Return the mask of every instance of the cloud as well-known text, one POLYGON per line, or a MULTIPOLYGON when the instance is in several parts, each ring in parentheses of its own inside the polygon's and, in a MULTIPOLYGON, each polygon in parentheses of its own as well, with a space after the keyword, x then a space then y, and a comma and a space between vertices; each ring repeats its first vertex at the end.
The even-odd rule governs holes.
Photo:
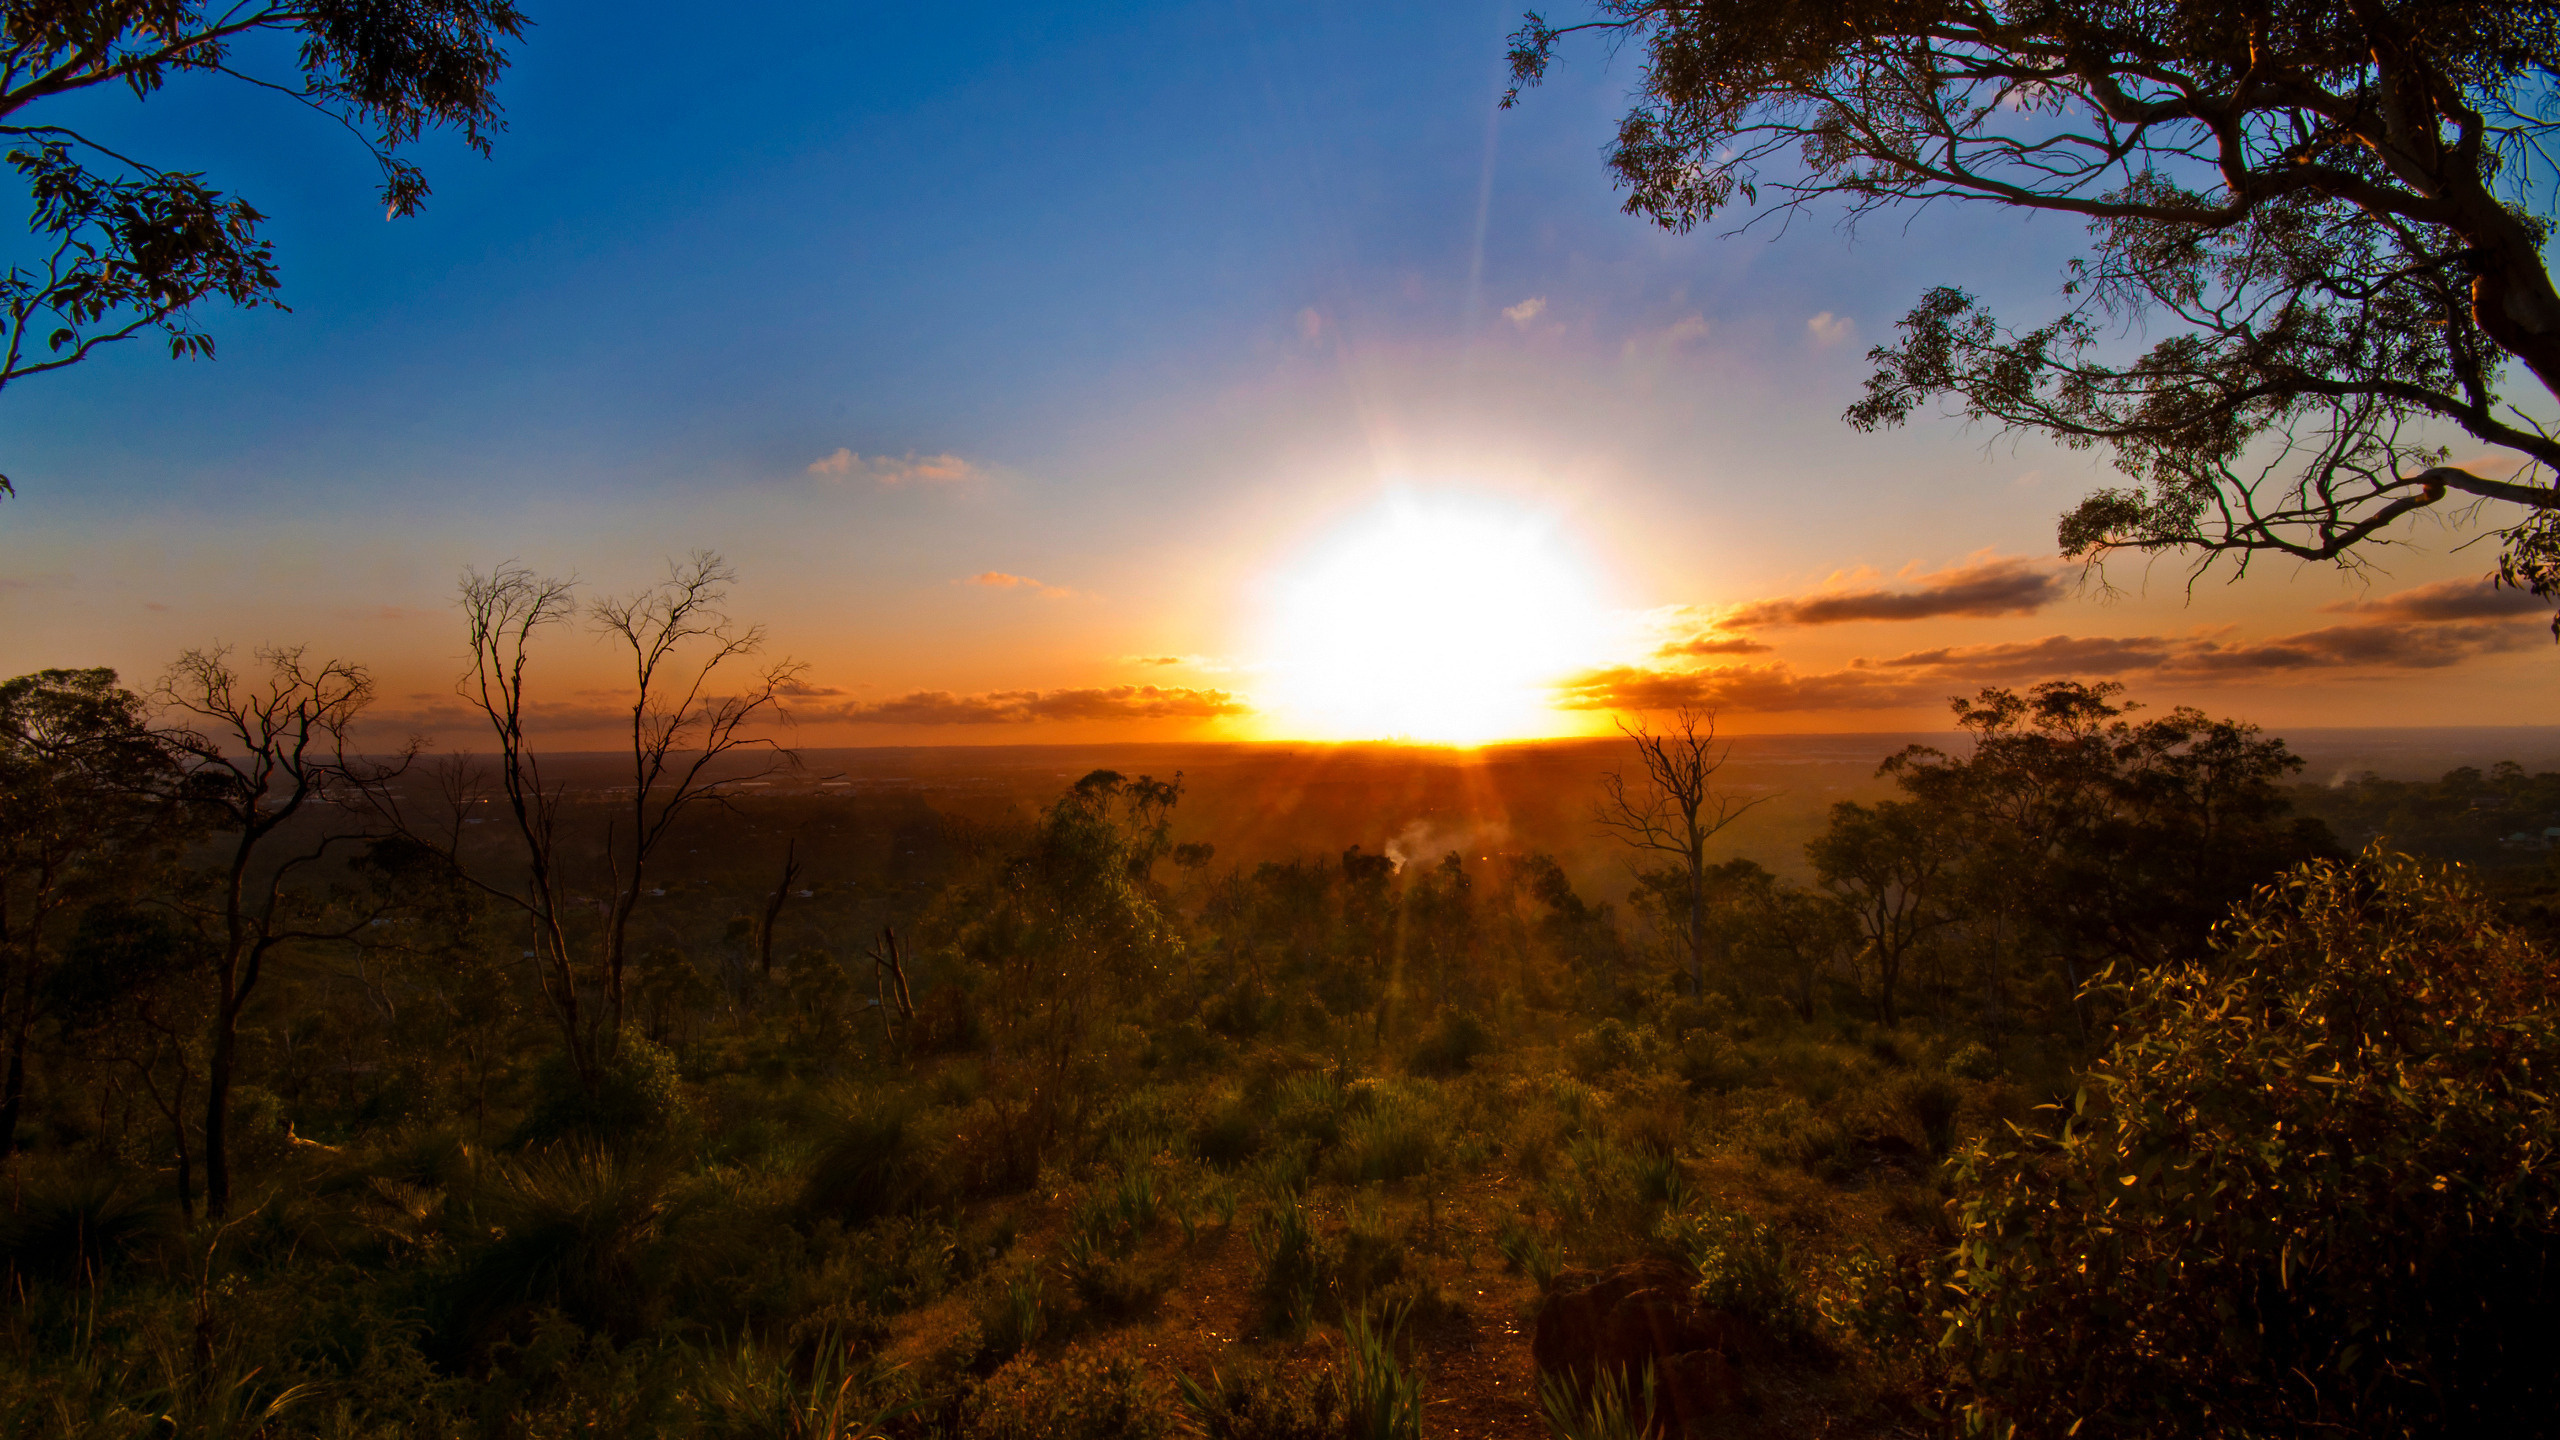
POLYGON ((840 687, 815 685, 801 680, 787 680, 776 689, 778 694, 793 698, 822 698, 842 696, 849 693, 840 687))
POLYGON ((1524 328, 1539 317, 1547 309, 1547 302, 1544 296, 1535 296, 1503 309, 1501 314, 1518 326, 1524 328))
POLYGON ((990 570, 967 578, 963 583, 990 588, 1027 590, 1046 599, 1062 599, 1074 597, 1078 593, 1070 588, 1054 586, 1030 577, 990 570))
MULTIPOLYGON (((2481 657, 2550 643, 2537 606, 2528 619, 2509 606, 2491 609, 2475 594, 2429 585, 2369 604, 2371 618, 2258 640, 2237 639, 2227 630, 2117 637, 2054 635, 2034 640, 1940 647, 1856 660, 1841 670, 1805 675, 1779 661, 1686 669, 1621 665, 1588 671, 1558 687, 1558 705, 1566 709, 1659 711, 1686 706, 1760 712, 1904 709, 1991 684, 2015 684, 2068 676, 2229 683, 2329 671, 2344 677, 2406 675, 2444 669, 2481 657)), ((1662 657, 1720 652, 1666 645, 1662 657)), ((1714 644, 1714 637, 1701 637, 1689 646, 1714 644)))
POLYGON ((1186 656, 1133 656, 1127 658, 1127 663, 1148 666, 1174 666, 1188 663, 1186 656))
POLYGON ((1312 343, 1321 337, 1326 327, 1325 317, 1313 307, 1301 308, 1295 318, 1303 342, 1312 343))
POLYGON ((2496 586, 2484 580, 2437 581, 2377 599, 2336 602, 2323 608, 2329 612, 2359 614, 2414 621, 2434 622, 2547 615, 2552 608, 2551 602, 2526 591, 2496 586))
POLYGON ((1782 663, 1722 666, 1690 671, 1669 671, 1637 666, 1610 667, 1585 673, 1558 687, 1557 704, 1563 709, 1653 711, 1693 708, 1769 713, 1894 708, 1930 703, 1943 698, 1943 686, 1912 678, 1883 676, 1855 670, 1807 676, 1782 663))
POLYGON ((1651 330, 1629 336, 1622 344, 1622 360, 1631 363, 1649 362, 1660 363, 1702 340, 1710 333, 1709 323, 1702 315, 1692 314, 1679 318, 1660 330, 1651 330))
POLYGON ((1671 658, 1683 656, 1738 655, 1770 652, 1773 646, 1742 636, 1701 635, 1684 640, 1665 643, 1655 652, 1659 658, 1671 658))
POLYGON ((943 691, 921 691, 877 702, 858 702, 802 715, 801 719, 866 724, 953 725, 1020 724, 1049 721, 1210 719, 1248 713, 1252 708, 1224 691, 1150 686, 1121 686, 1040 691, 1001 691, 964 695, 943 691))
POLYGON ((1827 348, 1847 339, 1854 333, 1855 323, 1851 318, 1824 311, 1807 320, 1807 330, 1816 347, 1827 348))
POLYGON ((1784 626, 1817 626, 1862 621, 1906 621, 1954 616, 1991 617, 2029 614, 2065 597, 2069 589, 2065 568, 2055 562, 2018 557, 1989 557, 1916 578, 1910 588, 1839 590, 1747 602, 1724 613, 1717 622, 1722 629, 1745 630, 1784 626))
POLYGON ((920 455, 912 451, 903 456, 864 456, 842 447, 805 467, 808 474, 826 477, 866 476, 884 485, 898 485, 912 482, 949 483, 983 476, 983 471, 966 460, 950 453, 920 455))

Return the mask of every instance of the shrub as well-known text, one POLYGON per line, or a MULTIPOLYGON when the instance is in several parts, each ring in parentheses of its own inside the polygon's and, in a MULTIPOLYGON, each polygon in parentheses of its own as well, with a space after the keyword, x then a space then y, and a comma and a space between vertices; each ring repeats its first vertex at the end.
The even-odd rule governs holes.
POLYGON ((1079 1349, 1042 1364, 1018 1363, 999 1371, 976 1396, 966 1433, 982 1440, 1156 1440, 1174 1433, 1174 1415, 1164 1391, 1137 1359, 1123 1351, 1079 1349))
POLYGON ((27 1187, 15 1214, 0 1218, 0 1277, 87 1283, 174 1240, 178 1228, 167 1206, 127 1185, 121 1177, 95 1175, 27 1187))
POLYGON ((640 1267, 665 1218, 666 1175, 656 1167, 627 1161, 608 1152, 562 1146, 503 1168, 481 1206, 494 1238, 466 1257, 446 1288, 447 1343, 467 1347, 487 1338, 498 1324, 526 1307, 555 1306, 579 1324, 628 1336, 644 1331, 651 1321, 640 1267))
POLYGON ((1293 1376, 1249 1362, 1232 1373, 1213 1370, 1205 1385, 1177 1372, 1176 1390, 1204 1440, 1338 1440, 1345 1432, 1344 1397, 1339 1373, 1330 1365, 1313 1366, 1293 1376))
POLYGON ((1323 1239, 1307 1206, 1293 1195, 1278 1196, 1256 1220, 1250 1235, 1261 1273, 1257 1286, 1265 1329, 1284 1335, 1300 1335, 1313 1320, 1318 1297, 1331 1282, 1340 1261, 1335 1249, 1323 1239))
POLYGON ((1403 1320, 1402 1311, 1394 1311, 1381 1326, 1357 1311, 1345 1319, 1345 1336, 1350 1357, 1344 1386, 1346 1422, 1342 1433, 1350 1440, 1420 1440, 1423 1404, 1420 1377, 1403 1365, 1395 1351, 1403 1320))
POLYGON ((622 1035, 615 1055, 592 1075, 583 1081, 563 1055, 547 1055, 537 1074, 537 1102, 514 1138, 518 1146, 536 1146, 564 1140, 603 1145, 622 1145, 651 1138, 681 1115, 683 1101, 680 1072, 673 1054, 634 1032, 622 1035))
POLYGON ((1203 1117, 1192 1133, 1192 1146, 1201 1159, 1224 1168, 1232 1168, 1259 1152, 1265 1142, 1261 1123, 1248 1105, 1236 1100, 1227 1100, 1217 1104, 1203 1117))
POLYGON ((1410 1058, 1410 1067, 1418 1073, 1433 1075, 1454 1075, 1470 1069, 1476 1059, 1493 1049, 1493 1037, 1480 1020, 1470 1012, 1452 1007, 1442 1009, 1418 1043, 1410 1058))
POLYGON ((1957 1121, 1962 1102, 1962 1091, 1944 1075, 1923 1074, 1908 1077, 1894 1088, 1894 1098, 1898 1111, 1915 1126, 1931 1159, 1942 1159, 1953 1148, 1957 1121))
POLYGON ((2113 1042, 2055 1131, 1977 1144, 1959 1157, 1959 1248, 1933 1265, 1878 1278, 1867 1321, 1936 1362, 1940 1397, 1971 1430, 2056 1436, 2087 1424, 2115 1435, 2539 1432, 2560 1407, 2560 1380, 2541 1337, 2560 1290, 2560 1127, 2550 1079, 2560 1068, 2560 979, 2551 960, 2491 919, 2485 900, 2458 879, 2373 850, 2354 863, 2313 863, 2283 878, 2220 933, 2213 958, 2095 987, 2120 1013, 2113 1042))
POLYGON ((918 1136, 904 1108, 847 1095, 838 1100, 838 1111, 806 1176, 798 1202, 805 1213, 834 1216, 857 1222, 921 1207, 940 1198, 943 1188, 931 1148, 918 1136))
POLYGON ((1575 1383, 1569 1376, 1540 1373, 1537 1384, 1539 1400, 1553 1440, 1643 1440, 1660 1432, 1656 1419, 1655 1381, 1652 1369, 1648 1364, 1633 1381, 1622 1367, 1604 1367, 1587 1387, 1575 1383))

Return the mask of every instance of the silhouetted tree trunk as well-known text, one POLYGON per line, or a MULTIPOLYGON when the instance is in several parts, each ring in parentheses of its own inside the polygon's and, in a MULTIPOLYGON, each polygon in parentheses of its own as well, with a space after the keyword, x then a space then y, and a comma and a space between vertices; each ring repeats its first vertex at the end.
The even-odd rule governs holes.
POLYGON ((1714 777, 1729 757, 1730 746, 1717 750, 1714 712, 1683 708, 1675 712, 1670 730, 1661 734, 1619 721, 1619 729, 1635 744, 1644 773, 1632 783, 1621 770, 1603 775, 1604 795, 1593 816, 1602 831, 1637 849, 1667 856, 1683 874, 1686 920, 1682 937, 1687 951, 1690 994, 1703 995, 1706 956, 1710 945, 1706 898, 1706 849, 1714 837, 1768 797, 1744 801, 1717 791, 1714 777))

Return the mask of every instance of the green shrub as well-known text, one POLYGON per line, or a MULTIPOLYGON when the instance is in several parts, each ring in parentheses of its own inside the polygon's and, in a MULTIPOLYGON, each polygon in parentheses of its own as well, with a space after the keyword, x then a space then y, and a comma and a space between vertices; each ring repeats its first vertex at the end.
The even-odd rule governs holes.
POLYGON ((2117 1436, 2539 1433, 2560 1410, 2560 1379, 2543 1338, 2560 1290, 2560 1141, 2552 1077, 2560 1072, 2560 968, 2492 917, 2484 900, 2459 879, 2374 850, 2353 863, 2314 863, 2286 876, 2220 933, 2212 959, 2100 984, 2091 998, 2119 1014, 2112 1045, 2054 1131, 1975 1144, 1957 1162, 1959 1248, 1931 1265, 1876 1273, 1865 1316, 1877 1335, 1933 1361, 1941 1401, 1976 1432, 2059 1436, 2084 1426, 2117 1436))
POLYGON ((1423 1404, 1421 1378, 1401 1361, 1395 1350, 1404 1319, 1402 1311, 1393 1311, 1380 1326, 1364 1312, 1353 1312, 1345 1321, 1348 1362, 1344 1385, 1345 1425, 1342 1433, 1350 1440, 1420 1440, 1423 1404))
POLYGON ((1428 1170, 1437 1153, 1439 1120, 1428 1100, 1406 1084, 1364 1083, 1354 1089, 1338 1147, 1329 1159, 1328 1168, 1338 1180, 1359 1184, 1406 1179, 1428 1170))
POLYGON ((1006 1367, 986 1382, 969 1408, 965 1432, 973 1440, 1159 1440, 1175 1433, 1175 1417, 1166 1392, 1137 1358, 1117 1349, 1077 1349, 1037 1365, 1022 1361, 1006 1367))
POLYGON ((1781 1237, 1764 1222, 1710 1204, 1666 1215, 1657 1226, 1656 1237, 1694 1272, 1696 1295, 1701 1302, 1753 1322, 1774 1339, 1803 1342, 1814 1334, 1810 1308, 1803 1301, 1798 1279, 1781 1237))
POLYGON ((1320 1233, 1308 1207, 1295 1196, 1277 1197, 1257 1218, 1250 1235, 1260 1271, 1257 1288, 1264 1328, 1287 1337, 1302 1334, 1314 1318, 1319 1298, 1331 1285, 1340 1257, 1320 1233))
POLYGON ((1408 1062, 1415 1072, 1431 1075, 1454 1075, 1470 1070, 1475 1060, 1493 1049, 1493 1037, 1480 1020, 1470 1012, 1452 1007, 1442 1009, 1416 1046, 1408 1062))
POLYGON ((653 1321, 642 1265, 666 1215, 666 1175, 660 1168, 595 1149, 562 1145, 501 1168, 478 1206, 492 1237, 467 1255, 445 1285, 446 1344, 459 1350, 486 1340, 506 1319, 528 1308, 555 1307, 581 1325, 627 1336, 643 1332, 653 1321))
POLYGON ((1655 1378, 1649 1365, 1633 1380, 1622 1367, 1603 1368, 1586 1388, 1565 1375, 1539 1374, 1537 1385, 1541 1407, 1553 1440, 1645 1440, 1660 1433, 1656 1419, 1655 1378))
POLYGON ((1332 1365, 1309 1366, 1293 1376, 1249 1361, 1233 1371, 1212 1371, 1205 1385, 1177 1372, 1176 1388, 1203 1440, 1338 1440, 1345 1432, 1344 1398, 1340 1375, 1332 1365))
POLYGON ((1945 1063, 1948 1072, 1960 1078, 1976 1081, 1989 1081, 1999 1074, 1998 1058, 1988 1047, 1978 1041, 1967 1041, 1949 1054, 1945 1063))
POLYGON ((801 1189, 799 1205, 807 1215, 830 1215, 853 1223, 920 1208, 942 1199, 947 1189, 939 1172, 935 1150, 902 1104, 848 1093, 839 1097, 801 1189))
POLYGON ((1657 1033, 1648 1025, 1627 1026, 1615 1017, 1608 1017, 1573 1037, 1565 1046, 1566 1058, 1577 1074, 1586 1080, 1595 1080, 1619 1072, 1642 1072, 1658 1067, 1664 1049, 1657 1033))
POLYGON ((1931 1159, 1941 1159, 1953 1148, 1963 1093, 1946 1075, 1920 1074, 1904 1078, 1892 1091, 1897 1110, 1916 1128, 1931 1159))
POLYGON ((0 1277, 86 1284, 161 1249, 177 1237, 177 1217, 166 1203, 151 1197, 119 1175, 90 1174, 30 1185, 18 1199, 16 1213, 0 1217, 0 1277))
POLYGON ((1231 1168, 1250 1158, 1262 1149, 1264 1142, 1263 1126, 1252 1108, 1241 1100, 1227 1099, 1213 1105, 1191 1133, 1192 1147, 1201 1159, 1224 1168, 1231 1168))
POLYGON ((554 1053, 546 1057, 537 1072, 535 1105, 513 1139, 522 1148, 564 1141, 617 1146, 654 1139, 679 1117, 684 1107, 681 1077, 674 1055, 635 1032, 622 1035, 614 1057, 600 1065, 593 1075, 582 1080, 565 1056, 554 1053))

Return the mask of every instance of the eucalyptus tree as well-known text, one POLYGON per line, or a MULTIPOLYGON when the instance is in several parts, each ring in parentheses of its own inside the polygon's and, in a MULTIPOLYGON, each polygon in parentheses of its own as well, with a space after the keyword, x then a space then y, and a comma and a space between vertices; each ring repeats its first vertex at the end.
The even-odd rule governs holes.
POLYGON ((140 105, 174 81, 227 84, 242 93, 304 107, 339 124, 368 150, 381 172, 380 200, 391 216, 412 215, 430 193, 425 174, 403 152, 429 132, 450 130, 484 156, 501 122, 495 87, 528 20, 509 0, 254 0, 236 5, 187 0, 0 0, 0 142, 29 199, 29 240, 0 276, 0 385, 81 362, 103 346, 157 331, 174 357, 212 356, 215 342, 195 318, 206 301, 283 308, 273 246, 259 231, 265 216, 246 200, 211 186, 200 172, 165 168, 134 157, 129 141, 101 139, 112 96, 140 105))
POLYGON ((5 1078, 0 1080, 0 1160, 13 1153, 26 1090, 30 1044, 56 987, 52 972, 64 954, 63 917, 74 908, 110 896, 138 871, 155 868, 137 860, 179 838, 164 797, 173 764, 168 749, 151 730, 146 700, 121 686, 114 670, 45 670, 0 683, 0 1042, 6 1045, 5 1078))
MULTIPOLYGON (((571 922, 581 908, 565 826, 574 803, 564 785, 546 776, 530 732, 542 720, 527 681, 535 641, 581 616, 577 584, 509 563, 464 576, 458 593, 472 659, 457 691, 491 728, 495 779, 522 866, 516 875, 493 879, 462 863, 468 883, 523 913, 531 927, 540 988, 576 1074, 590 1086, 618 1053, 625 1014, 630 922, 646 890, 650 868, 688 813, 792 760, 765 729, 784 718, 781 702, 805 668, 795 660, 763 660, 764 629, 734 620, 724 607, 737 573, 707 549, 670 563, 665 578, 626 596, 603 596, 583 606, 590 627, 629 668, 622 719, 626 784, 606 804, 604 899, 594 935, 571 922), (734 765, 744 755, 766 762, 742 775, 734 765)), ((439 843, 460 865, 465 804, 453 808, 453 828, 439 843)), ((456 778, 467 789, 478 777, 468 771, 456 778)))
POLYGON ((223 647, 187 651, 169 668, 154 696, 163 719, 153 733, 175 760, 171 797, 211 835, 211 863, 203 890, 182 896, 207 928, 211 989, 202 1138, 208 1212, 217 1219, 228 1211, 232 1179, 227 1133, 241 1022, 279 953, 295 947, 350 941, 391 906, 334 907, 317 898, 306 880, 333 851, 370 842, 385 789, 407 772, 419 749, 415 740, 384 758, 355 749, 353 727, 375 698, 374 679, 362 665, 336 659, 313 661, 303 648, 261 648, 245 672, 223 647))
POLYGON ((2062 276, 2060 313, 2012 326, 1958 285, 1931 288, 1903 320, 1847 419, 1861 429, 1893 425, 1940 401, 1970 419, 2110 453, 2125 482, 2095 491, 2061 518, 2060 548, 2092 561, 2124 548, 2247 560, 2262 553, 2351 564, 2407 517, 2451 501, 2486 502, 2503 530, 2506 581, 2560 594, 2560 438, 2546 423, 2560 386, 2560 296, 2541 252, 2550 227, 2560 6, 2547 0, 2004 0, 1806 5, 1760 0, 1601 0, 1590 19, 1556 25, 1533 13, 1514 38, 1512 103, 1570 37, 1590 31, 1642 48, 1643 76, 1609 158, 1632 212, 1677 232, 1750 206, 1782 218, 1822 205, 1856 220, 1946 202, 2066 216, 2086 223, 2090 242, 2062 276), (2507 458, 2453 464, 2448 442, 2507 458), (2147 349, 2116 339, 2139 328, 2147 349))
POLYGON ((1663 858, 1678 899, 1673 909, 1686 908, 1680 935, 1687 955, 1691 995, 1703 995, 1710 936, 1707 849, 1715 837, 1769 797, 1744 800, 1722 787, 1715 777, 1730 757, 1730 744, 1718 749, 1714 712, 1683 708, 1675 713, 1668 728, 1657 734, 1642 722, 1618 727, 1635 746, 1641 771, 1632 777, 1622 769, 1602 774, 1603 796, 1592 810, 1597 829, 1633 849, 1663 858))

